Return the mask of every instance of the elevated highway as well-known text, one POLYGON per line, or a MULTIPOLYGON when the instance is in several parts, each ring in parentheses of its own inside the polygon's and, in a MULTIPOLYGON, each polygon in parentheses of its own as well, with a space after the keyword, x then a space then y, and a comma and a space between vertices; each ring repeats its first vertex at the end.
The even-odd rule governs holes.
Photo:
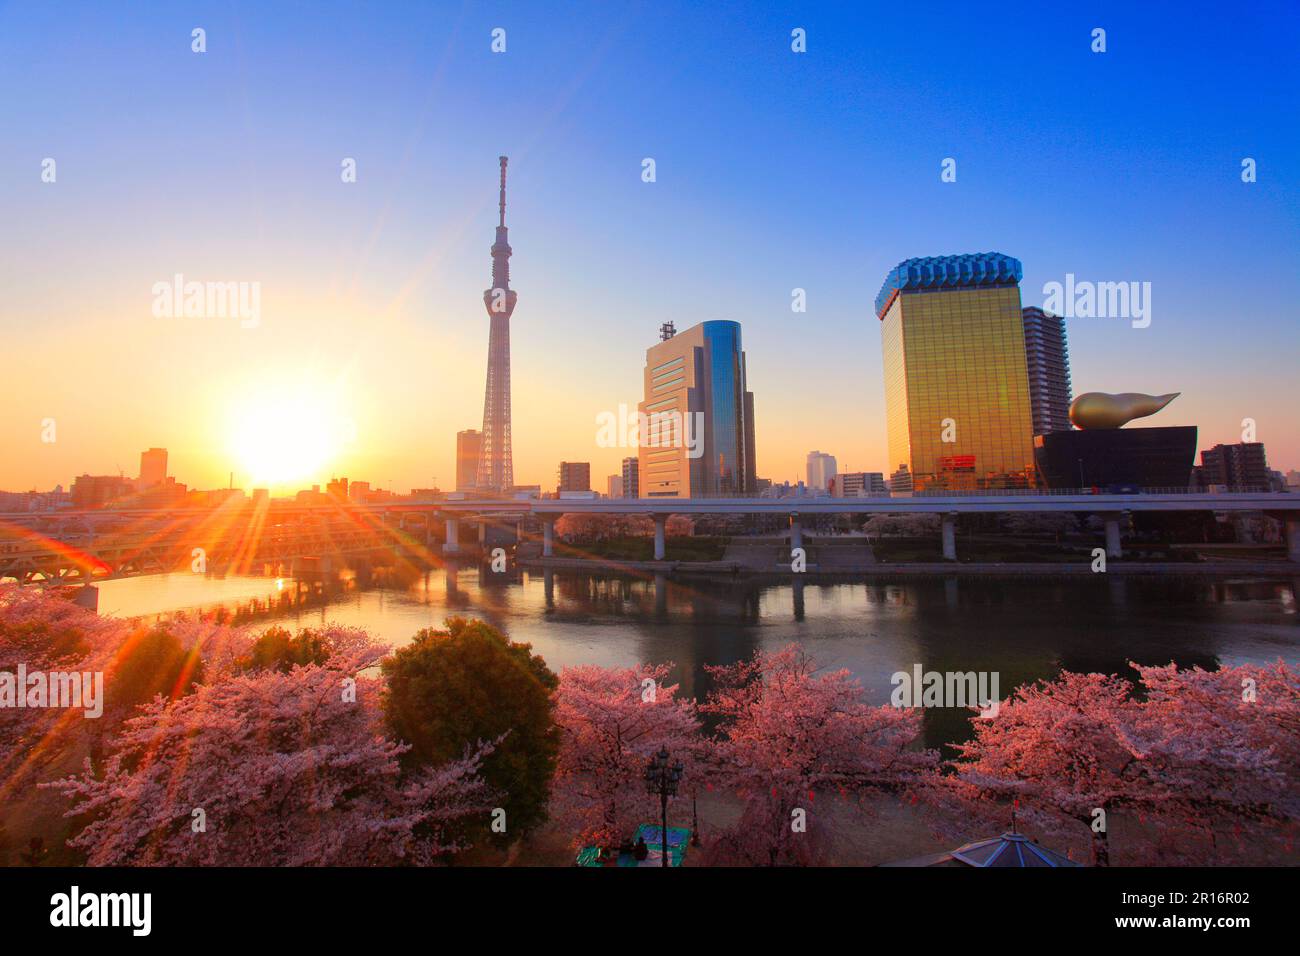
POLYGON ((856 498, 800 497, 796 498, 482 499, 309 504, 237 501, 212 509, 134 509, 0 514, 0 577, 27 583, 83 583, 96 577, 157 573, 191 567, 199 552, 207 564, 237 570, 268 564, 288 564, 299 558, 343 556, 393 546, 433 556, 440 529, 444 555, 460 551, 460 524, 467 519, 512 524, 532 517, 543 524, 543 556, 553 555, 555 521, 564 514, 648 515, 655 524, 655 560, 664 560, 666 520, 672 515, 776 515, 788 519, 791 549, 801 547, 805 517, 842 514, 939 514, 945 560, 956 560, 955 529, 957 515, 1066 512, 1096 515, 1105 522, 1107 554, 1122 555, 1122 527, 1125 516, 1145 512, 1265 513, 1284 522, 1290 561, 1300 562, 1300 495, 1283 493, 1174 493, 1105 494, 1025 492, 856 498))

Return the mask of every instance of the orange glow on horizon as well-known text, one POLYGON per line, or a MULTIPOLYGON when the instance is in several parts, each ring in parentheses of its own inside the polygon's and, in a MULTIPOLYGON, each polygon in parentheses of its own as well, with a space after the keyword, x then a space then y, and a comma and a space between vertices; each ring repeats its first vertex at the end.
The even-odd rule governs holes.
POLYGON ((243 474, 237 474, 239 484, 269 488, 274 493, 295 491, 319 479, 333 466, 337 466, 345 447, 355 442, 356 422, 345 413, 344 388, 340 379, 330 383, 310 374, 282 381, 255 383, 240 389, 238 398, 228 406, 226 425, 227 447, 243 474))

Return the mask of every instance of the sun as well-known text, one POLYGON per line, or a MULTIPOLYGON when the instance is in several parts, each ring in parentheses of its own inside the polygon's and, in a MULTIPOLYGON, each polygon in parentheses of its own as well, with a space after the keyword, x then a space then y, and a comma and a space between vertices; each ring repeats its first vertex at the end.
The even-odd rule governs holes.
POLYGON ((312 480, 318 481, 338 457, 348 437, 350 421, 340 414, 337 389, 329 385, 294 383, 253 389, 245 392, 231 405, 228 424, 229 445, 244 478, 255 487, 266 487, 274 490, 297 490, 312 480))

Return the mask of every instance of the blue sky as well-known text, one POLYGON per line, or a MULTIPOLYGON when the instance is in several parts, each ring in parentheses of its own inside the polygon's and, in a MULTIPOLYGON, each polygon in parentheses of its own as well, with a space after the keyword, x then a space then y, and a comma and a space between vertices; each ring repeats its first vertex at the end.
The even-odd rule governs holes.
POLYGON ((558 460, 593 460, 593 477, 614 472, 625 450, 594 448, 594 415, 639 398, 641 360, 662 321, 740 320, 757 407, 759 474, 794 480, 811 447, 836 453, 842 468, 886 470, 879 334, 871 303, 888 269, 908 256, 998 250, 1024 262, 1023 302, 1040 304, 1045 281, 1151 281, 1152 326, 1134 330, 1125 319, 1075 319, 1069 327, 1075 390, 1184 392, 1154 424, 1199 424, 1202 446, 1239 439, 1241 418, 1254 417, 1274 467, 1300 467, 1295 387, 1300 293, 1300 11, 1295 4, 930 4, 459 4, 53 4, 0 3, 0 285, 0 330, 19 363, 17 404, 0 413, 0 443, 12 450, 0 487, 47 486, 83 471, 111 471, 150 444, 168 445, 180 480, 223 483, 232 465, 217 436, 225 402, 293 369, 337 385, 359 424, 357 444, 341 452, 334 469, 399 488, 451 480, 454 431, 480 422, 487 325, 480 297, 489 280, 497 154, 509 154, 513 284, 520 296, 513 327, 516 476, 549 484, 558 460), (150 323, 147 289, 172 273, 262 281, 267 318, 256 331, 150 323), (28 448, 44 415, 66 422, 59 448, 28 448), (58 159, 58 185, 39 183, 41 158, 58 159), (341 158, 357 159, 358 183, 340 183, 341 158), (206 29, 208 53, 191 53, 190 30, 206 29), (1242 158, 1258 161, 1258 183, 1241 183, 1242 158), (807 30, 807 54, 790 51, 792 28, 807 30), (808 312, 790 312, 793 288, 807 289, 808 312), (943 158, 957 159, 957 182, 939 181, 943 158), (492 28, 506 29, 507 52, 490 52, 492 28), (1090 52, 1092 28, 1106 29, 1107 52, 1090 52), (642 158, 656 159, 657 182, 641 182, 642 158))

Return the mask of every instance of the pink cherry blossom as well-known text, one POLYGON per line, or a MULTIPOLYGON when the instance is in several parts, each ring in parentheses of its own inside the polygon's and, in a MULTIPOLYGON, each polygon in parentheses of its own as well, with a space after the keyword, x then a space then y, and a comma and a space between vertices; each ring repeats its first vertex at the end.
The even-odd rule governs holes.
POLYGON ((573 834, 574 844, 616 845, 631 836, 638 824, 660 819, 659 799, 648 794, 642 775, 652 755, 665 747, 673 761, 681 760, 684 770, 678 801, 669 806, 670 821, 689 821, 689 793, 703 784, 698 756, 701 744, 694 704, 677 696, 679 685, 666 683, 672 664, 644 665, 628 668, 610 669, 593 666, 568 667, 560 673, 560 685, 556 693, 556 719, 562 731, 561 747, 552 789, 551 815, 573 834))
POLYGON ((787 863, 810 864, 822 860, 833 837, 830 811, 813 808, 817 791, 839 792, 858 799, 854 809, 863 810, 865 796, 887 792, 903 793, 925 781, 938 756, 915 746, 922 730, 919 710, 867 704, 862 686, 845 670, 818 673, 815 663, 794 644, 774 654, 757 653, 752 660, 727 667, 709 668, 718 686, 700 710, 721 718, 720 737, 713 752, 714 775, 745 802, 739 822, 715 841, 710 856, 716 862, 767 865, 787 863))

